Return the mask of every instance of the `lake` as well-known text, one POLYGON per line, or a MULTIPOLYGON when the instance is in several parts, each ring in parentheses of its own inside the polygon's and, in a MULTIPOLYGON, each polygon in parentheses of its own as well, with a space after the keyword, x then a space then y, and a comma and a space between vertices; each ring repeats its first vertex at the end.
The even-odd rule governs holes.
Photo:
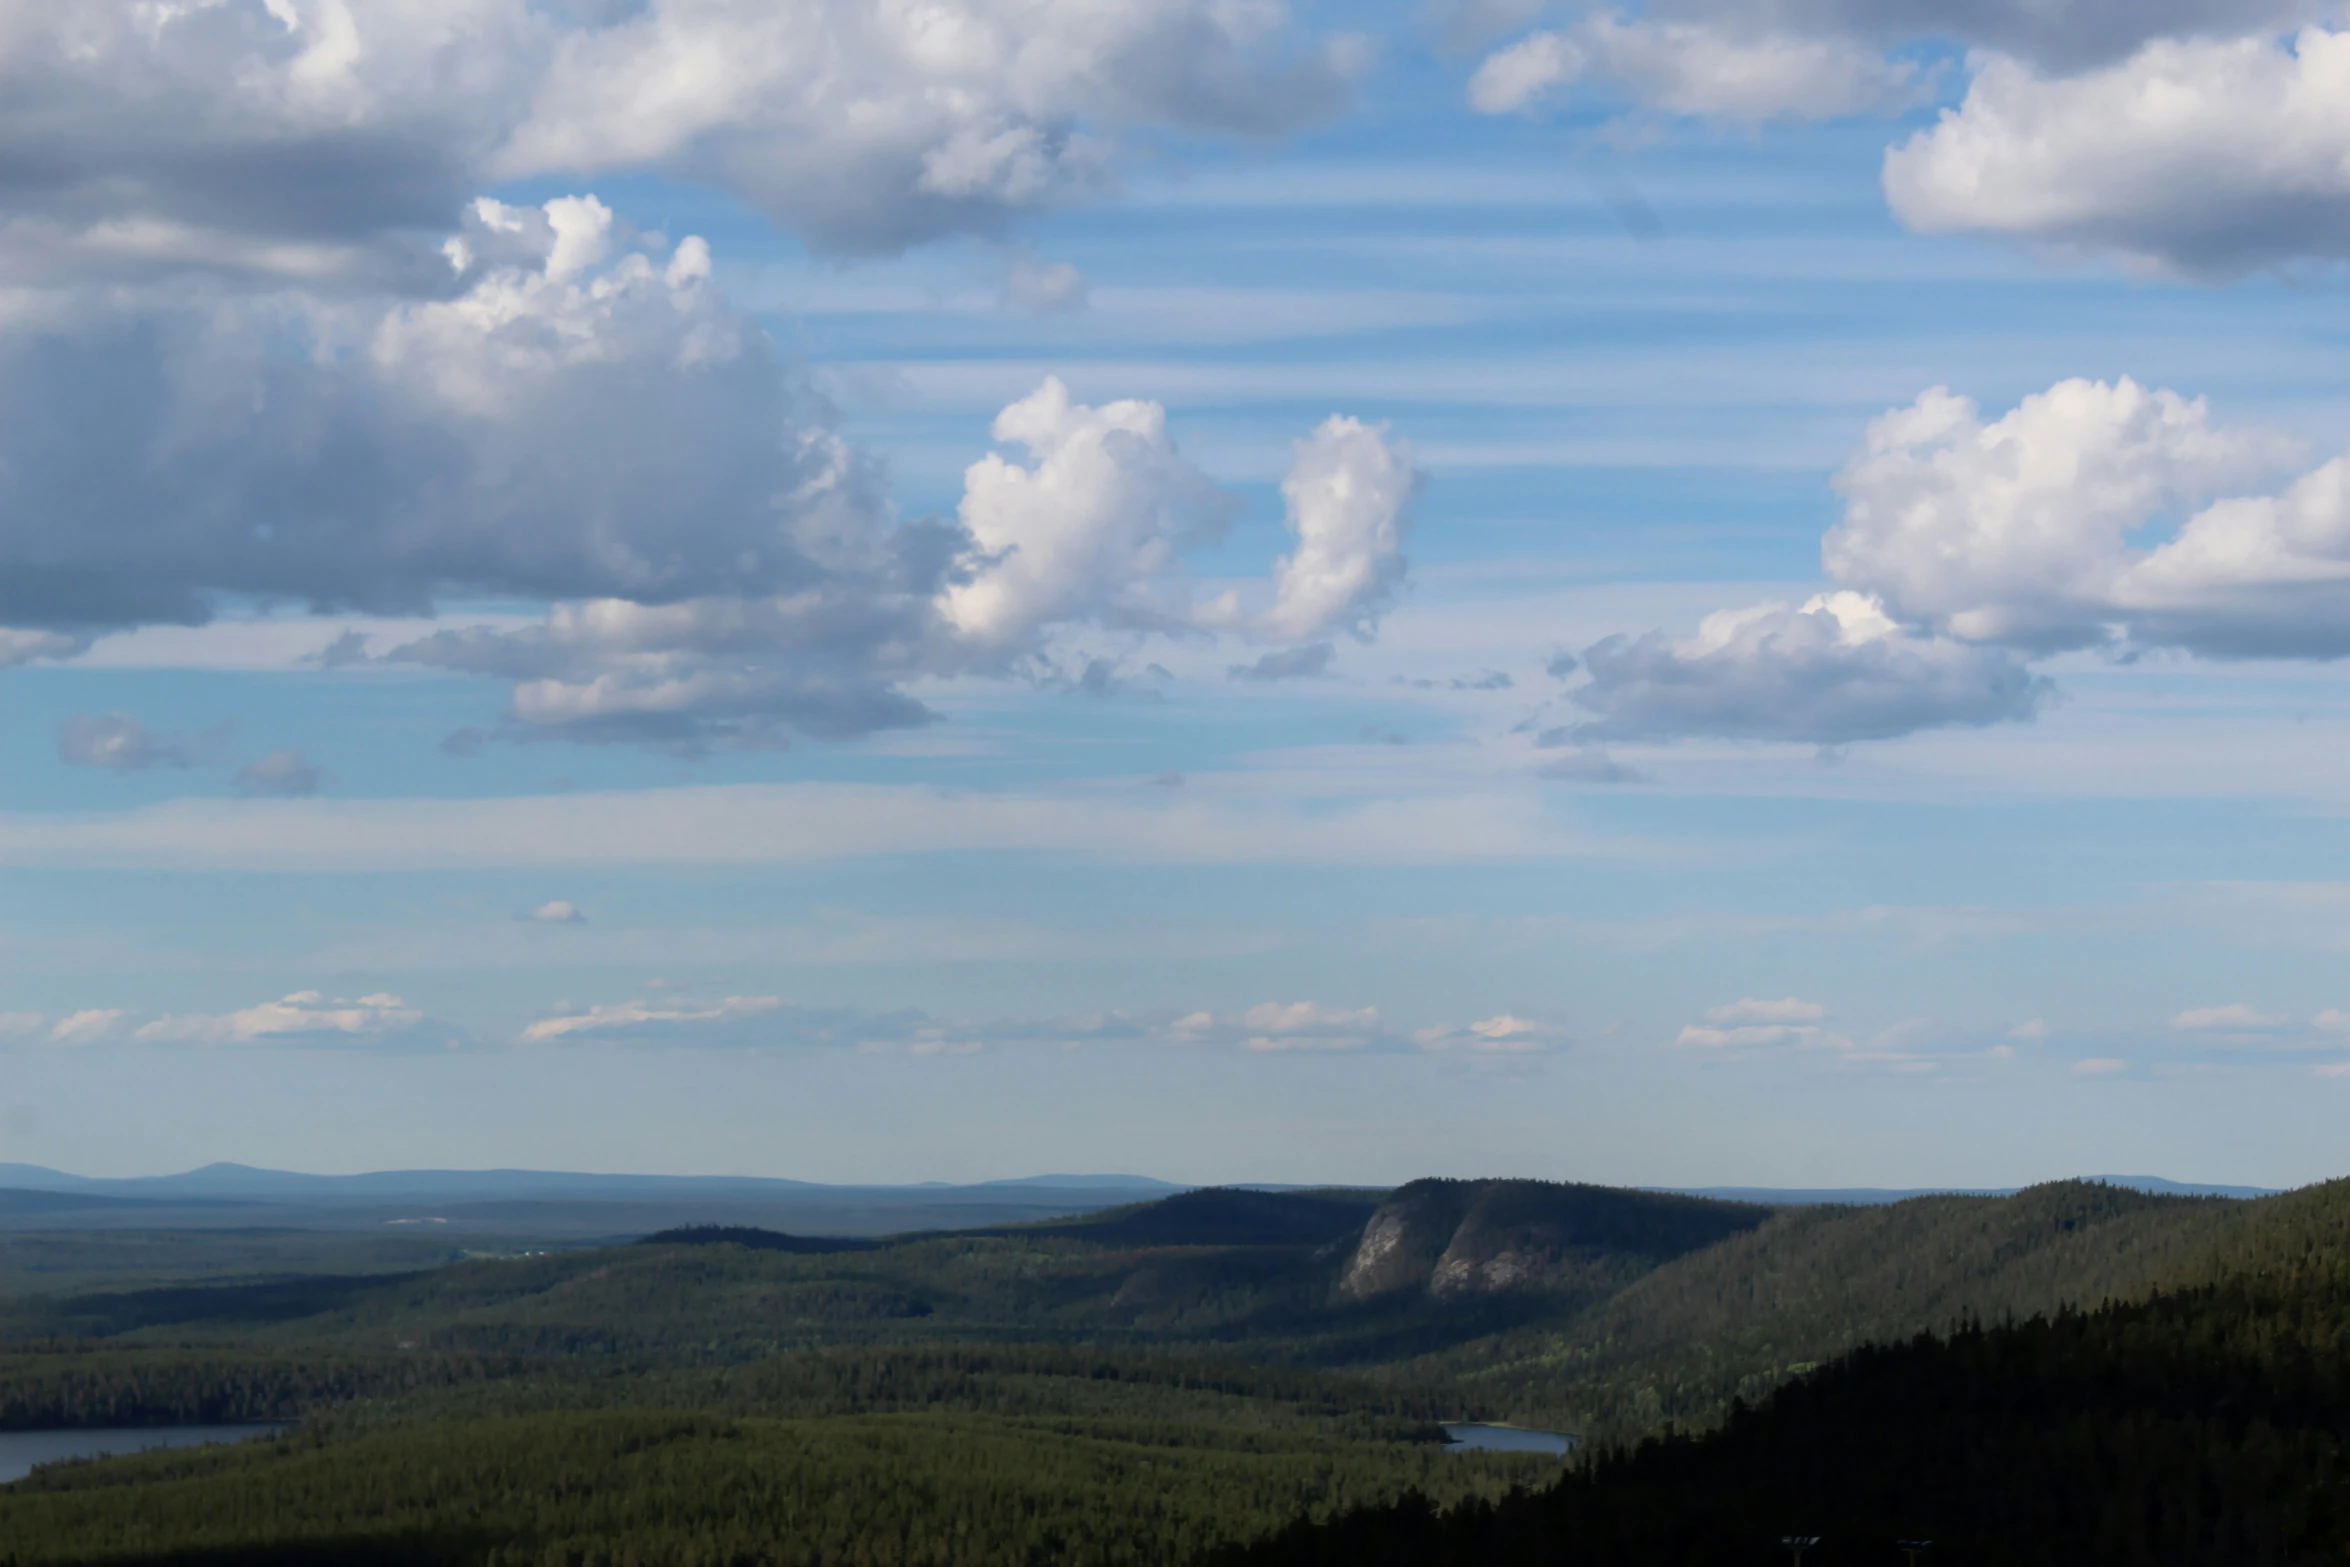
POLYGON ((1451 1451, 1535 1452, 1562 1456, 1572 1450, 1578 1439, 1569 1434, 1498 1425, 1470 1423, 1447 1423, 1444 1427, 1451 1451))
POLYGON ((287 1429, 276 1425, 219 1425, 134 1428, 101 1428, 37 1431, 0 1431, 0 1485, 21 1479, 36 1466, 64 1459, 125 1454, 157 1448, 234 1442, 287 1429))

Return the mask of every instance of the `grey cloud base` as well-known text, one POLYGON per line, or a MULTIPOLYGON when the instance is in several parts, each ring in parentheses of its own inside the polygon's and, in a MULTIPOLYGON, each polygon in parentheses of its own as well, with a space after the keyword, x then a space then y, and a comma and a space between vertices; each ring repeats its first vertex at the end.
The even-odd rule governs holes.
POLYGON ((1847 641, 1830 611, 1774 608, 1715 645, 1685 642, 1660 632, 1606 639, 1584 652, 1590 682, 1573 693, 1577 705, 1595 716, 1570 731, 1577 742, 1668 740, 1695 737, 1837 745, 1892 738, 1926 728, 1985 725, 2030 719, 2054 689, 2005 650, 1964 647, 1896 632, 1860 642, 1847 641))

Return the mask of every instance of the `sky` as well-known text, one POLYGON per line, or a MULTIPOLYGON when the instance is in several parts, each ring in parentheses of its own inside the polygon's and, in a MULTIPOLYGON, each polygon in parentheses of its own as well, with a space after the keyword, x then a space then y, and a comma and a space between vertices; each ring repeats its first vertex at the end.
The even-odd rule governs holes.
POLYGON ((512 1166, 894 1182, 1114 1170, 1203 1183, 1505 1175, 1663 1185, 2002 1185, 2100 1171, 2285 1186, 2347 1173, 2350 951, 2350 10, 2316 0, 1654 0, 1643 10, 1496 0, 1339 6, 1247 0, 7 0, 0 8, 0 908, 0 1159, 117 1176, 225 1160, 311 1170, 512 1166))

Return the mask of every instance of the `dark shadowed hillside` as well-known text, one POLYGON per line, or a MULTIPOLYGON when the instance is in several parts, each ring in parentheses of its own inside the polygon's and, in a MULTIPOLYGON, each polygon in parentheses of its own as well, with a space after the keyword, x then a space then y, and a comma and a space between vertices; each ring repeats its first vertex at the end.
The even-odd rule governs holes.
MULTIPOLYGON (((1739 1404, 1721 1430, 1600 1454, 1542 1492, 1442 1511, 1418 1501, 1369 1509, 1213 1558, 1223 1567, 1545 1567, 1563 1561, 1674 1567, 1778 1560, 1783 1536, 1820 1537, 1807 1559, 1821 1567, 1896 1561, 1900 1539, 1934 1540, 1933 1560, 2026 1567, 2317 1567, 2350 1554, 2350 1214, 2350 1182, 2282 1197, 2195 1265, 2206 1282, 2141 1301, 1856 1350, 1751 1408, 1739 1404)), ((2077 1230, 2115 1221, 2093 1198, 2060 1188, 2041 1191, 2040 1219, 2077 1230)))
POLYGON ((1591 1310, 1555 1328, 1482 1344, 1424 1368, 1431 1374, 1453 1374, 1520 1412, 1593 1433, 1625 1433, 1713 1418, 1735 1395, 1754 1399, 1794 1374, 1858 1344, 1943 1328, 1968 1315, 1990 1320, 2131 1298, 2192 1275, 2221 1239, 2251 1220, 2260 1206, 2217 1199, 2162 1197, 2093 1183, 2065 1181, 2028 1189, 2009 1198, 1931 1197, 1866 1208, 1811 1207, 1786 1210, 1712 1248, 1691 1252, 1639 1278, 1591 1310))
POLYGON ((1383 1198, 1381 1192, 1339 1189, 1295 1192, 1269 1192, 1240 1188, 1206 1188, 1041 1227, 1036 1231, 1111 1246, 1317 1246, 1355 1238, 1383 1198))

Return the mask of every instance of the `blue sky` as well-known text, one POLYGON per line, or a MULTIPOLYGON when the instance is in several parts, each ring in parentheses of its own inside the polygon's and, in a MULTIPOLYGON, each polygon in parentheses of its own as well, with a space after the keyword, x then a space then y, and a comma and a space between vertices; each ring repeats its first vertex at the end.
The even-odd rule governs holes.
POLYGON ((2001 0, 1348 9, 961 3, 938 33, 881 4, 536 9, 502 0, 228 0, 154 26, 112 17, 66 70, 64 5, 0 46, 0 81, 55 83, 38 167, 0 185, 0 1157, 114 1175, 227 1159, 314 1169, 512 1165, 906 1181, 1113 1168, 1206 1182, 1505 1174, 1659 1184, 2000 1184, 2097 1170, 2283 1185, 2335 1175, 2349 1073, 2349 481, 2340 476, 2350 40, 2324 5, 2180 3, 2069 26, 2001 0))

